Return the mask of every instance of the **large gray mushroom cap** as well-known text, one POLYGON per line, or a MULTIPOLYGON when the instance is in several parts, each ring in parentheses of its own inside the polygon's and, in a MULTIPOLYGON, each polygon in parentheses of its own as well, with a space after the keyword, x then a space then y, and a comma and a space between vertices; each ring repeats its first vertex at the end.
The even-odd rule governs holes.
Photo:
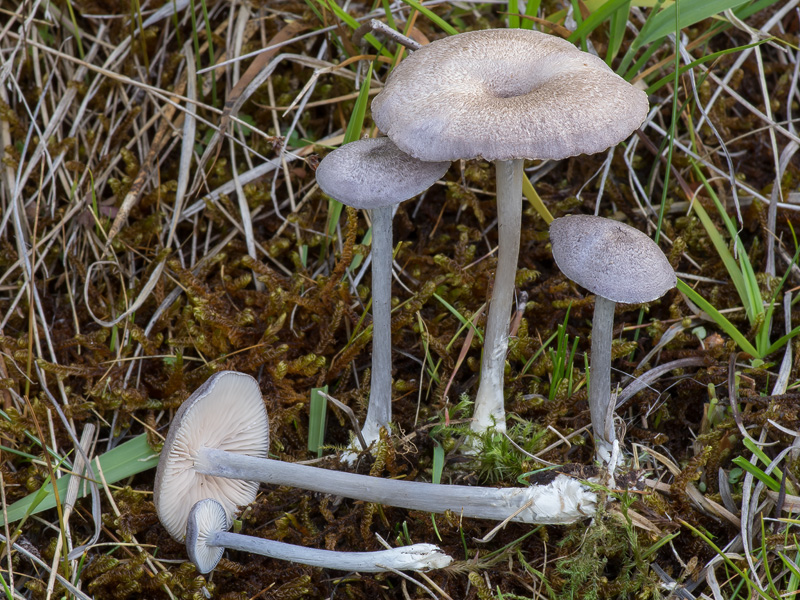
POLYGON ((676 285, 676 276, 666 257, 657 244, 644 233, 630 226, 610 219, 587 215, 575 215, 555 219, 550 226, 550 235, 553 257, 560 270, 569 278, 593 293, 619 303, 635 304, 656 300, 676 285))
POLYGON ((269 432, 268 419, 259 386, 254 377, 234 371, 222 371, 212 376, 186 400, 175 414, 159 460, 154 487, 154 501, 159 519, 170 535, 178 541, 184 541, 189 511, 201 499, 212 498, 220 503, 231 521, 240 508, 252 502, 255 498, 259 483, 215 477, 197 473, 194 468, 195 454, 203 447, 212 448, 255 457, 266 458, 269 445, 269 432))
POLYGON ((346 205, 361 209, 373 209, 394 205, 411 198, 423 192, 444 175, 450 165, 450 161, 438 162, 425 162, 412 157, 402 151, 388 138, 364 138, 344 145, 330 153, 321 161, 316 172, 317 182, 325 193, 346 205))
POLYGON ((622 141, 641 125, 648 112, 648 96, 617 75, 599 58, 577 49, 565 40, 535 31, 515 29, 494 29, 459 34, 432 42, 411 54, 392 72, 384 88, 372 102, 372 114, 376 125, 404 151, 422 160, 431 161, 466 159, 481 157, 488 160, 533 159, 560 159, 576 155, 600 152, 622 141))

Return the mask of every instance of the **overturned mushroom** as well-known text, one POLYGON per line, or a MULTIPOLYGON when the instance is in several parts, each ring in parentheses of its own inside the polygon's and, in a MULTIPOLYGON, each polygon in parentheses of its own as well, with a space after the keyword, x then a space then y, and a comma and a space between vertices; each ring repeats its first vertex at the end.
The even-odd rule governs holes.
POLYGON ((268 437, 267 415, 258 385, 252 377, 232 371, 217 373, 184 402, 174 418, 159 461, 154 496, 159 519, 174 539, 184 541, 190 508, 201 499, 212 498, 220 502, 231 520, 240 507, 252 501, 257 482, 290 486, 403 508, 438 513, 449 511, 468 517, 536 523, 565 524, 595 513, 596 495, 579 481, 563 474, 556 474, 547 484, 518 488, 473 487, 387 479, 325 469, 264 458, 268 437), (263 432, 263 443, 239 445, 238 439, 249 440, 255 431, 263 432), (241 487, 246 487, 248 494, 231 493, 241 487), (253 446, 253 455, 246 453, 245 446, 253 446))
MULTIPOLYGON (((372 301, 373 323, 372 360, 369 403, 362 434, 367 446, 377 441, 381 427, 388 427, 391 420, 391 289, 392 257, 392 212, 394 206, 423 192, 444 175, 451 162, 426 162, 418 160, 399 150, 389 138, 368 138, 349 143, 328 154, 321 162, 316 171, 317 182, 325 193, 346 205, 361 209, 369 209, 372 217, 372 301)), ((343 458, 348 461, 356 455, 348 451, 343 458)))
POLYGON ((321 568, 363 572, 378 572, 402 570, 419 570, 424 571, 446 567, 452 562, 452 558, 433 544, 422 543, 379 551, 367 552, 346 552, 316 549, 229 532, 230 523, 225 510, 215 499, 205 499, 195 504, 189 514, 186 535, 186 545, 189 558, 201 573, 208 573, 216 567, 225 549, 237 550, 321 568))
POLYGON ((610 363, 615 303, 637 304, 656 300, 676 285, 676 276, 666 257, 656 243, 642 232, 630 226, 610 219, 587 215, 576 215, 555 219, 550 225, 550 236, 554 260, 563 273, 572 280, 595 294, 595 308, 592 326, 591 369, 589 400, 597 458, 608 464, 615 438, 610 389, 610 363))
POLYGON ((623 140, 642 124, 648 111, 647 95, 620 78, 600 58, 578 50, 566 40, 534 31, 516 29, 502 30, 495 29, 463 33, 429 43, 410 55, 391 73, 383 90, 373 100, 372 111, 375 124, 405 152, 422 160, 433 161, 480 158, 495 161, 497 176, 498 234, 498 260, 484 340, 479 390, 476 397, 472 430, 481 433, 493 427, 505 431, 503 377, 520 235, 523 159, 556 159, 599 152, 623 140))

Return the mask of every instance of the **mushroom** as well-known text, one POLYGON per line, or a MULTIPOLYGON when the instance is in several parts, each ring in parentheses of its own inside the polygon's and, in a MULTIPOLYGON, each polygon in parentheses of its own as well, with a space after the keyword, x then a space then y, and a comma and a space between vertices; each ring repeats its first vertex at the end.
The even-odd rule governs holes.
POLYGON ((221 503, 230 521, 239 508, 253 500, 257 482, 289 486, 420 511, 442 513, 449 510, 467 517, 535 523, 565 524, 595 513, 596 495, 579 481, 563 474, 556 474, 548 483, 520 488, 473 487, 387 479, 330 470, 265 458, 268 441, 268 419, 257 382, 250 376, 226 370, 213 376, 185 401, 174 417, 159 461, 154 490, 154 499, 159 519, 173 538, 183 542, 191 507, 200 500, 211 497, 221 503), (261 437, 261 444, 250 442, 256 431, 261 437), (240 488, 246 489, 246 493, 234 493, 240 488))
POLYGON ((417 570, 424 571, 447 567, 453 559, 433 544, 421 543, 387 550, 368 552, 347 552, 316 549, 250 536, 229 532, 230 523, 225 509, 215 500, 209 498, 198 502, 193 506, 189 514, 186 533, 187 554, 200 573, 208 573, 215 568, 225 549, 238 550, 287 561, 329 569, 364 572, 378 572, 402 570, 417 570))
POLYGON ((602 463, 608 464, 616 436, 614 431, 610 387, 611 350, 615 303, 637 304, 656 300, 676 285, 676 274, 657 244, 644 233, 628 225, 609 219, 586 214, 557 218, 550 224, 550 237, 554 260, 561 271, 569 278, 596 295, 591 337, 591 375, 589 389, 589 402, 597 456, 602 463))
POLYGON ((503 380, 510 317, 519 247, 523 159, 556 159, 599 152, 622 141, 643 123, 648 110, 647 96, 617 75, 599 58, 579 50, 565 40, 534 31, 516 29, 500 30, 495 29, 463 33, 433 42, 417 50, 394 69, 382 91, 373 100, 372 113, 375 124, 405 152, 421 160, 433 161, 480 158, 496 162, 498 221, 498 262, 484 339, 480 383, 475 402, 472 430, 480 434, 490 428, 505 431, 503 380))
POLYGON ((203 445, 218 448, 234 454, 266 458, 269 446, 269 425, 258 383, 251 376, 233 371, 222 371, 210 377, 181 406, 176 413, 161 452, 154 484, 154 502, 159 519, 171 536, 181 542, 184 538, 188 512, 195 503, 206 498, 213 498, 221 504, 229 517, 237 513, 239 507, 248 505, 255 499, 259 485, 252 481, 210 477, 199 473, 193 467, 193 451, 203 445))
MULTIPOLYGON (((442 177, 449 167, 450 162, 426 162, 413 158, 400 150, 389 138, 368 138, 349 143, 328 154, 320 163, 316 172, 317 183, 325 193, 346 205, 371 211, 373 235, 372 240, 372 302, 373 322, 372 363, 368 409, 361 435, 368 446, 378 440, 381 426, 387 428, 391 420, 391 306, 392 216, 394 206, 421 193, 442 177)), ((348 451, 343 458, 349 462, 356 454, 348 451)))

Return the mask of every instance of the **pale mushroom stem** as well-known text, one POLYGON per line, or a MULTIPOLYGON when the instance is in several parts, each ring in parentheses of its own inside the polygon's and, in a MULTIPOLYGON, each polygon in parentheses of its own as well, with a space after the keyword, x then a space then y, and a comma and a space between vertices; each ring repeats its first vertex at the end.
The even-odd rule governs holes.
POLYGON ((589 401, 593 431, 595 440, 596 455, 601 464, 607 464, 610 458, 615 435, 613 424, 613 414, 610 410, 611 397, 610 392, 610 382, 611 352, 614 320, 615 302, 596 294, 592 327, 590 384, 589 389, 589 401))
POLYGON ((437 547, 430 544, 420 544, 380 551, 366 552, 342 552, 310 548, 224 531, 210 533, 206 542, 209 546, 226 548, 317 567, 347 571, 370 572, 382 572, 392 570, 426 570, 437 567, 437 559, 440 563, 443 554, 437 547))
POLYGON ((481 366, 480 384, 476 398, 471 429, 480 434, 491 428, 501 432, 506 430, 504 403, 504 371, 508 342, 509 328, 519 251, 522 207, 522 177, 523 160, 495 160, 496 174, 498 225, 498 251, 497 266, 487 320, 481 366))
POLYGON ((448 510, 465 517, 536 523, 561 524, 570 523, 594 512, 596 495, 576 480, 560 474, 548 485, 512 488, 500 488, 448 485, 386 479, 237 454, 203 446, 194 457, 194 468, 197 473, 209 476, 291 486, 371 502, 425 512, 442 513, 448 510))
POLYGON ((391 400, 391 372, 392 368, 391 347, 391 293, 392 241, 392 205, 372 209, 372 303, 373 323, 372 356, 369 404, 361 435, 368 445, 379 439, 380 427, 388 427, 392 417, 391 400))

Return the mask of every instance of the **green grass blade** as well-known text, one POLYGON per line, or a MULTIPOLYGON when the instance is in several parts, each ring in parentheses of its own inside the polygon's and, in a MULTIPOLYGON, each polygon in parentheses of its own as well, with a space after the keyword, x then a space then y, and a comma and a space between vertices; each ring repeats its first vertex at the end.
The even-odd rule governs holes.
POLYGON ((779 492, 780 488, 780 482, 771 477, 758 468, 751 464, 748 460, 740 456, 733 459, 733 463, 752 475, 772 491, 779 492))
MULTIPOLYGON (((682 65, 679 70, 679 75, 695 68, 700 65, 710 61, 714 61, 719 58, 728 54, 738 53, 750 48, 758 46, 770 40, 764 39, 751 44, 729 48, 705 55, 695 60, 688 64, 682 65)), ((647 95, 652 95, 664 86, 674 81, 674 73, 670 73, 650 84, 646 91, 647 95)))
POLYGON ((445 453, 444 449, 437 440, 433 450, 432 479, 433 484, 440 484, 444 466, 445 453))
MULTIPOLYGON (((645 57, 641 57, 630 71, 627 71, 636 54, 636 50, 630 44, 616 72, 621 75, 625 72, 625 80, 630 79, 641 70, 639 64, 648 59, 645 57)), ((640 31, 640 36, 649 26, 658 13, 665 0, 658 0, 655 6, 649 13, 645 22, 640 31)), ((649 49, 644 54, 648 56, 653 54, 656 50, 656 45, 649 49)))
MULTIPOLYGON (((361 24, 355 18, 338 6, 334 0, 321 0, 320 3, 328 8, 343 22, 349 26, 353 30, 357 29, 361 24)), ((371 34, 366 34, 363 39, 371 45, 381 54, 390 58, 393 56, 385 49, 384 45, 371 34)))
POLYGON ((404 3, 410 6, 422 14, 441 29, 450 35, 454 35, 458 33, 458 31, 443 19, 415 0, 403 0, 404 3))
POLYGON ((652 43, 659 41, 675 31, 676 13, 678 11, 678 28, 683 29, 727 10, 735 8, 747 3, 750 0, 706 0, 702 1, 681 2, 679 12, 677 8, 677 2, 671 4, 660 11, 642 27, 640 33, 631 44, 631 49, 634 53, 639 49, 652 43))
MULTIPOLYGON (((146 436, 142 434, 120 445, 92 461, 93 466, 99 461, 106 482, 110 484, 155 467, 158 462, 158 455, 154 453, 147 442, 146 436)), ((33 514, 55 507, 55 497, 52 486, 49 482, 37 491, 16 502, 7 509, 8 522, 13 523, 24 517, 29 512, 33 514), (46 497, 36 506, 31 509, 39 493, 45 493, 46 497)), ((65 496, 69 482, 72 476, 63 476, 57 482, 58 490, 61 498, 65 496)), ((88 486, 79 486, 78 497, 84 497, 88 492, 88 486)), ((3 517, 0 513, 0 525, 3 525, 3 517)))
POLYGON ((463 324, 461 325, 472 329, 474 334, 478 337, 481 343, 483 343, 483 333, 474 325, 470 319, 468 319, 459 313, 456 309, 440 296, 434 292, 433 297, 437 300, 463 324))
MULTIPOLYGON (((542 0, 529 0, 527 3, 525 13, 526 16, 534 17, 537 16, 541 1, 542 0)), ((522 19, 521 22, 521 29, 533 29, 535 24, 532 19, 522 19)))
POLYGON ((327 399, 323 394, 327 394, 328 390, 328 385, 320 388, 312 388, 310 395, 309 416, 308 449, 311 453, 316 453, 319 458, 322 454, 322 447, 324 440, 326 423, 327 399))
POLYGON ((778 350, 786 344, 793 338, 800 334, 800 325, 792 330, 788 333, 778 339, 770 346, 765 350, 763 355, 767 356, 778 350))
POLYGON ((702 310, 711 317, 718 326, 734 340, 741 349, 756 358, 763 358, 754 347, 729 320, 699 294, 682 280, 677 279, 677 289, 684 294, 702 310))
POLYGON ((515 29, 520 27, 520 23, 519 10, 518 0, 508 0, 509 28, 513 28, 515 29))
POLYGON ((617 9, 613 13, 609 22, 609 43, 605 59, 607 64, 610 66, 620 50, 627 26, 631 2, 629 1, 621 2, 617 9))
MULTIPOLYGON (((585 19, 580 24, 569 37, 568 40, 573 43, 585 38, 610 17, 618 18, 615 13, 622 12, 624 20, 623 23, 627 21, 628 11, 630 0, 609 0, 585 19), (620 11, 621 7, 625 9, 620 11)), ((624 27, 622 32, 624 35, 624 27)), ((577 10, 576 14, 580 13, 577 10)))
POLYGON ((704 176, 697 163, 693 162, 693 169, 699 177, 710 196, 732 239, 739 247, 739 268, 737 272, 741 274, 744 287, 745 296, 740 293, 740 297, 748 312, 751 324, 755 321, 756 316, 764 312, 763 301, 755 274, 746 251, 744 249, 736 226, 730 217, 708 181, 704 176))
POLYGON ((701 221, 711 241, 724 264, 734 286, 740 298, 745 305, 749 320, 752 324, 753 318, 752 307, 749 306, 748 297, 748 292, 743 275, 738 262, 734 258, 730 252, 726 243, 700 202, 696 200, 692 204, 693 209, 701 221))
MULTIPOLYGON (((373 66, 371 63, 354 106, 343 140, 343 145, 358 140, 361 136, 364 120, 369 99, 369 95, 373 66)), ((336 230, 343 207, 341 203, 330 197, 328 209, 328 224, 327 231, 329 236, 332 237, 336 230)))

